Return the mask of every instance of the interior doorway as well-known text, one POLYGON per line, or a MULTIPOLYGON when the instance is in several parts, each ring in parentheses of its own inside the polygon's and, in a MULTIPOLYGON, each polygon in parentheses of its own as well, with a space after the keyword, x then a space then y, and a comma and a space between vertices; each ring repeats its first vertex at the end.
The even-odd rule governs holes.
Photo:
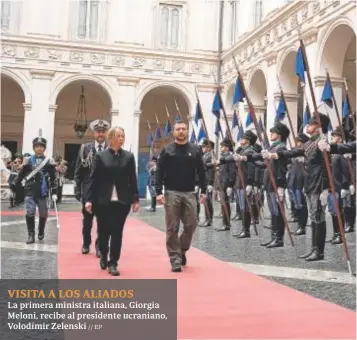
POLYGON ((64 155, 64 159, 68 162, 67 167, 68 165, 67 175, 66 177, 70 180, 74 180, 74 174, 76 162, 81 144, 70 143, 66 143, 65 146, 64 155))

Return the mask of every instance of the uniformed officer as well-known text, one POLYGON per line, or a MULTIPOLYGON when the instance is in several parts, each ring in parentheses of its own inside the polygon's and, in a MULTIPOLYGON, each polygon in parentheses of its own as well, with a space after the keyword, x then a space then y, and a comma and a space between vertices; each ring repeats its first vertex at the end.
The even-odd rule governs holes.
POLYGON ((202 143, 203 159, 204 164, 206 169, 207 183, 208 184, 207 189, 206 199, 205 212, 205 219, 204 223, 199 226, 205 227, 212 226, 213 214, 214 213, 213 208, 213 189, 215 178, 215 173, 214 166, 215 168, 213 152, 215 143, 208 139, 204 139, 202 143))
POLYGON ((223 215, 222 226, 215 228, 216 231, 221 231, 230 230, 231 226, 231 219, 230 198, 233 192, 233 188, 236 180, 236 167, 232 153, 233 149, 233 146, 231 142, 227 137, 220 143, 221 151, 221 157, 217 163, 219 166, 219 170, 220 192, 219 192, 223 215))
MULTIPOLYGON (((250 238, 250 228, 251 220, 255 217, 250 215, 249 205, 253 204, 253 190, 255 175, 255 171, 253 163, 249 162, 250 163, 245 162, 241 164, 238 170, 239 172, 241 169, 241 173, 237 178, 237 185, 239 200, 240 209, 243 215, 243 230, 236 236, 239 238, 250 238), (249 202, 247 202, 246 195, 248 196, 249 202), (244 179, 241 182, 241 176, 244 179)), ((240 140, 241 147, 236 155, 234 155, 235 159, 239 161, 239 156, 246 156, 251 155, 255 152, 253 146, 257 140, 257 136, 253 131, 247 130, 242 137, 241 142, 240 140)))
POLYGON ((327 134, 330 120, 326 115, 318 113, 321 125, 314 115, 310 120, 307 126, 307 133, 312 137, 299 148, 287 151, 281 150, 274 154, 266 155, 268 158, 277 159, 275 158, 284 159, 305 156, 306 170, 307 174, 304 188, 306 194, 312 229, 312 243, 311 250, 305 254, 301 255, 300 258, 303 258, 307 261, 316 261, 324 259, 324 253, 326 238, 326 227, 325 212, 327 204, 329 184, 323 154, 320 150, 324 145, 319 146, 319 142, 326 138, 320 135, 320 128, 324 134, 327 134))
POLYGON ((47 144, 46 138, 38 137, 33 140, 34 154, 29 157, 24 157, 23 166, 13 184, 14 189, 20 183, 24 184, 26 219, 28 234, 28 239, 26 243, 30 244, 35 242, 35 221, 36 207, 38 207, 39 211, 38 239, 43 241, 46 223, 48 215, 47 198, 50 193, 52 194, 52 198, 55 202, 57 199, 57 184, 55 172, 55 162, 53 158, 44 156, 44 154, 47 144))
MULTIPOLYGON (((293 233, 296 235, 305 235, 306 231, 306 226, 308 218, 308 213, 305 194, 304 193, 304 188, 305 178, 307 174, 305 167, 305 161, 304 157, 298 157, 293 159, 288 180, 288 189, 293 201, 296 216, 299 228, 293 233)), ((304 133, 300 133, 296 138, 296 147, 299 148, 310 139, 304 134, 304 133)))
MULTIPOLYGON (((85 193, 88 188, 91 170, 95 154, 98 152, 104 151, 107 147, 106 141, 106 133, 110 126, 109 122, 99 119, 94 121, 90 124, 90 128, 93 132, 95 141, 88 143, 82 145, 79 151, 76 164, 74 176, 75 184, 75 196, 78 201, 82 203, 83 224, 82 233, 83 237, 82 254, 88 254, 90 250, 91 240, 91 233, 94 215, 87 212, 85 208, 85 203, 84 201, 85 193)), ((101 257, 98 246, 98 237, 95 242, 96 248, 96 253, 97 257, 101 257)))

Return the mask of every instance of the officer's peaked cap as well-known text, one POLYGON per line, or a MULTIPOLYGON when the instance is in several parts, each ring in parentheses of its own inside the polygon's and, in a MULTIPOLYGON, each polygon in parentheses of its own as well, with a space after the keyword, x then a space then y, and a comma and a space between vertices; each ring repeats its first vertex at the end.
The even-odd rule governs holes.
POLYGON ((47 145, 47 140, 45 138, 41 137, 38 137, 34 138, 32 143, 33 145, 33 147, 37 145, 43 145, 45 148, 47 145))
POLYGON ((255 144, 255 143, 257 140, 257 135, 253 132, 249 130, 246 130, 248 131, 244 131, 246 132, 244 133, 242 138, 248 140, 250 144, 251 145, 255 144))
POLYGON ((92 131, 103 130, 108 130, 110 128, 110 124, 106 121, 102 119, 98 119, 94 121, 90 124, 90 128, 92 131))
POLYGON ((283 137, 288 138, 290 132, 287 126, 284 124, 280 122, 277 122, 270 130, 270 132, 276 133, 283 137))

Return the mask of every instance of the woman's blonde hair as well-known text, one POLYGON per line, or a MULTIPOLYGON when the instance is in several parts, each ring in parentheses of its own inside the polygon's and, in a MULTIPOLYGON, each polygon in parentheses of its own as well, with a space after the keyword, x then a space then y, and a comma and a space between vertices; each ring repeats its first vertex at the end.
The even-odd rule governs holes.
POLYGON ((113 126, 115 127, 111 127, 108 131, 106 137, 108 144, 108 145, 112 145, 115 139, 116 139, 117 133, 119 131, 121 131, 124 135, 125 137, 125 132, 123 128, 119 126, 113 126))

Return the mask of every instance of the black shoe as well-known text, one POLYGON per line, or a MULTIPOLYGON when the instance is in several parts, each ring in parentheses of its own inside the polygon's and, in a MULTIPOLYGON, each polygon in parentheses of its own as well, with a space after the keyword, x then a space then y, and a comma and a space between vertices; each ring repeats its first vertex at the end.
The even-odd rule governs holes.
POLYGON ((324 255, 320 253, 320 252, 317 247, 315 247, 312 252, 310 256, 306 257, 305 260, 309 262, 313 261, 317 261, 322 260, 324 259, 324 255))
POLYGON ((271 239, 270 241, 259 244, 262 246, 267 246, 273 242, 274 240, 275 239, 271 239))
POLYGON ((109 274, 113 276, 119 276, 120 274, 119 270, 117 269, 117 265, 109 265, 108 270, 109 274))
POLYGON ((230 219, 233 221, 238 220, 238 214, 235 215, 235 216, 230 219))
POLYGON ((104 270, 108 267, 108 262, 106 258, 101 258, 100 261, 100 267, 103 271, 104 270))
POLYGON ((273 248, 282 247, 284 246, 284 242, 280 239, 276 238, 272 241, 274 242, 272 242, 265 247, 267 248, 273 248))
POLYGON ((250 232, 248 232, 243 230, 243 231, 236 236, 238 238, 249 238, 251 237, 250 232))
POLYGON ((180 272, 182 271, 181 266, 181 264, 179 263, 173 263, 172 266, 172 272, 180 272))
POLYGON ((101 257, 101 253, 98 246, 94 247, 96 248, 96 257, 99 258, 101 257))
POLYGON ((212 222, 208 220, 206 220, 206 221, 199 225, 199 227, 208 227, 212 225, 212 222))
POLYGON ((181 264, 182 266, 186 266, 187 262, 187 260, 186 253, 184 252, 182 252, 182 257, 181 264))
POLYGON ((225 231, 230 230, 230 226, 223 225, 219 227, 217 227, 216 226, 215 231, 225 231))
POLYGON ((89 247, 83 246, 82 249, 82 254, 88 254, 90 250, 89 247))
POLYGON ((354 232, 354 225, 352 224, 347 224, 345 228, 345 233, 349 233, 354 232))
POLYGON ((306 233, 305 227, 299 227, 294 233, 294 235, 300 236, 298 235, 305 235, 306 233))
POLYGON ((28 239, 26 243, 26 244, 30 244, 35 243, 35 233, 33 232, 29 232, 28 235, 28 239))
POLYGON ((342 244, 342 239, 340 234, 335 234, 334 238, 331 240, 331 244, 342 244))

